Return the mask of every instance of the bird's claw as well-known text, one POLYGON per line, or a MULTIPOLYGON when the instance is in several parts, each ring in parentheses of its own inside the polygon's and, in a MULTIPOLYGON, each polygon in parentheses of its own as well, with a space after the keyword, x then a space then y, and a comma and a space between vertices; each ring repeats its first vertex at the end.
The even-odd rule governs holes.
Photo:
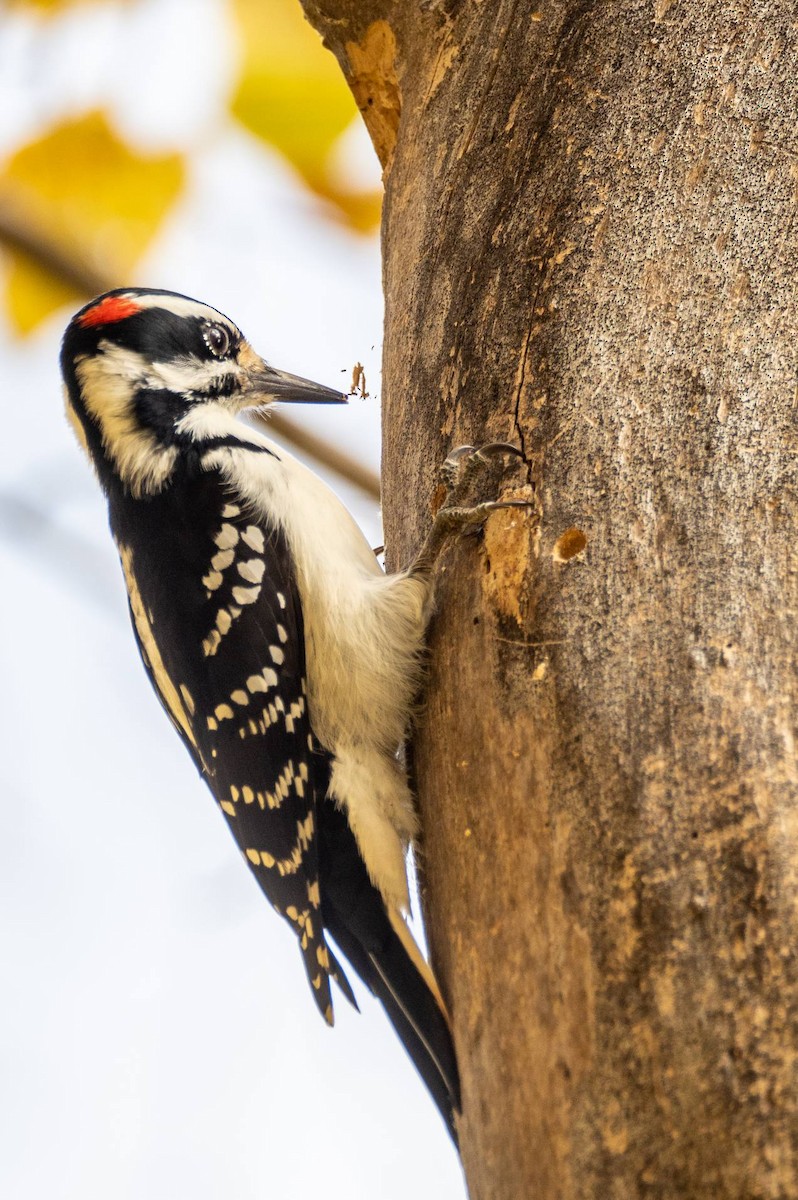
POLYGON ((484 466, 490 457, 508 454, 523 458, 522 451, 509 443, 495 442, 476 448, 470 445, 458 446, 450 452, 441 468, 441 480, 446 489, 446 495, 434 518, 431 530, 411 569, 412 573, 422 575, 430 574, 442 546, 451 537, 474 533, 481 529, 490 514, 501 509, 529 509, 535 507, 531 501, 516 499, 485 501, 472 506, 452 502, 454 492, 460 492, 462 487, 479 467, 484 466))
POLYGON ((456 485, 466 482, 478 468, 486 464, 488 458, 504 454, 510 454, 522 459, 523 453, 519 448, 507 442, 491 442, 478 447, 463 445, 453 449, 443 462, 440 473, 441 481, 446 487, 448 491, 452 491, 456 485))
POLYGON ((489 515, 495 511, 514 508, 528 509, 532 507, 531 501, 507 499, 509 500, 485 501, 470 507, 453 506, 440 508, 433 521, 443 535, 464 535, 475 532, 481 529, 489 515))

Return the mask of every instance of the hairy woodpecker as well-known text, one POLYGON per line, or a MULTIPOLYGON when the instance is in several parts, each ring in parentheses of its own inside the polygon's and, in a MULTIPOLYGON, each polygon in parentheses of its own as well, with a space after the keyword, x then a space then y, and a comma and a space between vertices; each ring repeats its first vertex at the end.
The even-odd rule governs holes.
MULTIPOLYGON (((110 524, 123 567, 134 631, 147 674, 167 714, 209 787, 264 895, 295 930, 316 1004, 329 1024, 333 1019, 330 977, 354 1005, 351 987, 327 940, 327 934, 382 1004, 456 1140, 454 1117, 460 1106, 458 1071, 446 1010, 433 975, 404 922, 408 899, 405 858, 417 824, 405 773, 397 756, 417 691, 434 556, 448 531, 478 526, 496 504, 443 509, 417 562, 406 572, 385 575, 351 516, 322 481, 276 443, 238 419, 238 413, 276 401, 343 403, 341 393, 267 366, 225 315, 193 299, 161 290, 123 289, 96 298, 73 318, 64 337, 61 358, 67 414, 108 498, 110 524)), ((448 459, 451 478, 474 449, 467 446, 448 459)))

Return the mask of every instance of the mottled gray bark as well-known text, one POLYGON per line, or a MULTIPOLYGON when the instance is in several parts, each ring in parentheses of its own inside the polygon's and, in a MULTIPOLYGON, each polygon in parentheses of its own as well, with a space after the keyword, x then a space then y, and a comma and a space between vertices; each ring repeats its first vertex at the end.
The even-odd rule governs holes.
POLYGON ((464 1083, 463 1154, 472 1200, 635 1197, 792 1198, 798 1195, 798 812, 795 757, 798 623, 795 228, 798 169, 798 12, 793 4, 732 0, 582 2, 305 0, 306 10, 342 63, 385 166, 384 265, 386 299, 384 496, 387 542, 393 563, 407 561, 429 524, 438 462, 453 443, 503 437, 523 445, 536 513, 494 515, 484 536, 451 546, 441 563, 429 685, 414 751, 423 821, 427 911, 435 963, 451 1006, 464 1083))

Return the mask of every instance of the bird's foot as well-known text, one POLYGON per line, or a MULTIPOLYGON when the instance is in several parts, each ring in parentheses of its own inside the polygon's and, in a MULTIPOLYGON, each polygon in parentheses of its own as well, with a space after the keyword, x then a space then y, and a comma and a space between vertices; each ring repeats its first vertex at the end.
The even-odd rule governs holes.
POLYGON ((510 443, 494 442, 477 448, 468 445, 458 447, 451 451, 442 465, 440 476, 447 493, 433 520, 433 524, 422 548, 411 568, 413 575, 429 575, 444 544, 451 538, 477 532, 493 512, 510 508, 529 509, 533 507, 532 501, 515 499, 486 501, 470 506, 454 502, 479 469, 487 465, 489 458, 507 454, 523 458, 522 452, 510 443))

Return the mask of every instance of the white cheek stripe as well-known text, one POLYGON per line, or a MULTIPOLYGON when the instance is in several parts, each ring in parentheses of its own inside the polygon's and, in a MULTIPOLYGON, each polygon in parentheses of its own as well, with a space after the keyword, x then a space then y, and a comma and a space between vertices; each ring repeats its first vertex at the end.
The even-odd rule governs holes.
MULTIPOLYGON (((147 360, 138 352, 112 342, 107 339, 101 339, 98 345, 98 349, 101 353, 101 357, 96 360, 96 369, 98 374, 117 375, 130 386, 135 382, 145 377, 148 366, 147 360)), ((88 356, 81 356, 75 361, 79 366, 90 361, 88 356)))
POLYGON ((192 356, 186 357, 165 362, 153 362, 150 367, 147 382, 149 386, 162 387, 179 394, 194 392, 206 393, 219 380, 231 375, 238 376, 244 374, 236 361, 216 361, 204 362, 192 356))
POLYGON ((192 356, 188 356, 166 362, 151 363, 138 352, 103 339, 97 348, 102 352, 100 364, 108 375, 118 375, 131 385, 157 389, 165 389, 179 395, 194 392, 207 392, 214 382, 230 375, 242 375, 243 371, 236 361, 214 361, 206 362, 192 356))

